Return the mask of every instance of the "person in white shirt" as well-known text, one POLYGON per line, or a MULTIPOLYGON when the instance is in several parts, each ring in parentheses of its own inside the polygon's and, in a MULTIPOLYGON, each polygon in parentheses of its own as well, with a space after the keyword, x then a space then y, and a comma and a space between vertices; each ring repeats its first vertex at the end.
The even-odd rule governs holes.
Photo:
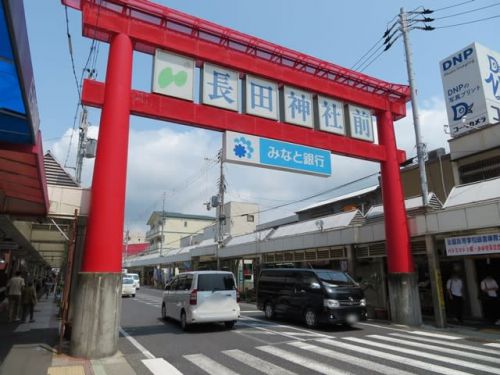
POLYGON ((487 320, 493 323, 500 325, 500 319, 499 306, 500 302, 498 293, 499 286, 495 279, 492 278, 491 275, 488 275, 481 281, 480 286, 482 293, 483 299, 482 297, 483 303, 484 315, 487 320))
POLYGON ((462 314, 463 308, 463 283, 461 279, 455 272, 446 284, 450 304, 450 312, 453 317, 461 323, 463 322, 462 314))
POLYGON ((9 280, 7 284, 9 304, 9 322, 15 321, 19 321, 19 313, 21 302, 21 298, 22 290, 25 285, 24 279, 21 276, 21 272, 17 271, 14 277, 9 280))

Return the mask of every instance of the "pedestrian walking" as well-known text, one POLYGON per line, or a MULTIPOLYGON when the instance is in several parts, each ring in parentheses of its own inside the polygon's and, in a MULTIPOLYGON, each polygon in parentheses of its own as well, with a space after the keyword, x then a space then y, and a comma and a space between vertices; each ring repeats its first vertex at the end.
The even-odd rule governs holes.
POLYGON ((27 285, 22 291, 22 299, 21 297, 23 307, 22 320, 25 323, 29 311, 30 318, 29 322, 34 322, 34 307, 37 302, 36 291, 32 281, 30 281, 27 285))
POLYGON ((43 279, 42 282, 41 290, 40 299, 44 296, 48 299, 49 291, 48 279, 47 277, 43 279))
POLYGON ((21 302, 22 289, 25 285, 24 279, 21 276, 21 271, 16 271, 15 276, 10 279, 7 284, 8 291, 9 309, 9 322, 15 321, 19 321, 19 313, 21 302))
POLYGON ((450 304, 450 310, 451 314, 459 323, 463 323, 463 317, 462 313, 463 309, 463 284, 462 279, 455 272, 450 279, 449 278, 446 285, 450 304))
POLYGON ((489 274, 481 281, 480 286, 482 293, 482 298, 484 314, 485 318, 491 323, 494 323, 500 325, 500 311, 499 304, 500 306, 499 291, 499 287, 497 282, 489 274))

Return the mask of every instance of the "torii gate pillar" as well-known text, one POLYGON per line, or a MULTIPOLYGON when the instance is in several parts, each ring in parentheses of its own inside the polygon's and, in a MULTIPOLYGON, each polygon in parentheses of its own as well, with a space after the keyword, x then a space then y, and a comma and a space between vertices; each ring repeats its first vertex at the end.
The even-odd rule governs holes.
POLYGON ((111 41, 106 77, 104 99, 101 117, 91 193, 90 211, 88 221, 82 271, 78 276, 78 286, 71 341, 71 354, 78 357, 100 358, 116 354, 118 343, 118 331, 121 315, 122 249, 127 164, 133 51, 131 39, 125 34, 116 34, 111 41))
POLYGON ((396 323, 412 326, 418 326, 422 324, 421 311, 417 280, 411 252, 410 240, 400 174, 399 164, 396 153, 396 143, 392 115, 389 111, 378 113, 377 119, 379 143, 385 146, 386 154, 386 160, 381 162, 382 189, 384 212, 388 275, 389 299, 391 315, 391 320, 396 323))

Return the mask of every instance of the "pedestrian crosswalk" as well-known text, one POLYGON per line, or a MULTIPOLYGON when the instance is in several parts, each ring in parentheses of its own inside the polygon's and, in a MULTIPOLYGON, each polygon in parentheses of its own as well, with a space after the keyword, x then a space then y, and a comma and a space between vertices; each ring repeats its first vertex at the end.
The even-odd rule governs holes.
POLYGON ((161 304, 161 298, 155 296, 144 294, 140 295, 136 295, 136 296, 133 300, 137 302, 160 308, 161 304))
POLYGON ((424 335, 419 331, 408 331, 404 333, 400 332, 360 336, 332 337, 318 337, 303 335, 302 339, 267 345, 261 345, 244 351, 240 349, 224 350, 219 353, 206 353, 188 354, 182 357, 190 364, 182 373, 187 374, 232 375, 259 373, 273 375, 294 375, 315 373, 336 375, 353 374, 379 374, 396 375, 433 374, 452 375, 481 374, 500 374, 500 348, 492 344, 475 345, 460 337, 443 334, 424 335))

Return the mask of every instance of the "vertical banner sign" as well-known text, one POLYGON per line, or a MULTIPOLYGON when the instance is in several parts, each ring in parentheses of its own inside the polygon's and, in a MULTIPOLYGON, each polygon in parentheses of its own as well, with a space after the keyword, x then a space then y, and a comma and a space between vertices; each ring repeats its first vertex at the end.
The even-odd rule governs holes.
POLYGON ((194 60, 192 59, 157 49, 155 54, 154 61, 153 73, 152 92, 188 100, 193 101, 193 94, 194 60))
POLYGON ((227 131, 224 138, 224 147, 225 151, 224 160, 230 162, 301 173, 322 176, 326 177, 331 175, 331 159, 329 151, 276 140, 227 131))
POLYGON ((490 50, 478 43, 474 43, 441 61, 440 66, 451 136, 455 137, 472 129, 476 129, 486 125, 500 122, 500 54, 490 50))

